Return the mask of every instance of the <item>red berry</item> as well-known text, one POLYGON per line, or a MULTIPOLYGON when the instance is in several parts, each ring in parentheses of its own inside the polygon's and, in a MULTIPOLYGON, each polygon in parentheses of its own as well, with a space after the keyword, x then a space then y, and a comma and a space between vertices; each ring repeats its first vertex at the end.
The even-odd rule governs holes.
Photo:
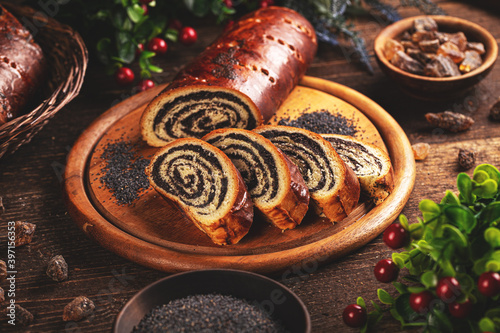
POLYGON ((162 39, 157 37, 153 37, 149 42, 148 45, 148 50, 154 52, 159 55, 164 54, 167 52, 168 46, 165 40, 162 39))
POLYGON ((417 293, 413 293, 410 295, 409 304, 412 309, 416 312, 419 313, 423 313, 428 311, 430 303, 434 298, 433 294, 427 290, 417 293))
POLYGON ((148 5, 144 4, 142 4, 141 7, 142 8, 144 12, 143 15, 146 16, 149 14, 149 9, 148 5))
POLYGON ((351 327, 361 327, 366 323, 367 319, 367 317, 366 310, 360 306, 356 304, 351 304, 346 307, 343 312, 343 319, 345 324, 351 327))
POLYGON ((181 21, 180 21, 176 19, 172 19, 169 23, 168 28, 173 29, 179 31, 182 29, 182 25, 181 21))
POLYGON ((226 7, 228 8, 232 8, 233 6, 232 0, 225 0, 223 1, 226 7))
POLYGON ((397 279, 399 273, 399 269, 394 262, 390 259, 384 259, 379 261, 376 265, 374 269, 374 274, 377 280, 381 282, 386 283, 391 282, 397 279))
POLYGON ((139 89, 140 91, 144 91, 152 88, 156 85, 155 84, 151 79, 142 79, 138 84, 139 89))
POLYGON ((453 277, 444 277, 439 280, 436 289, 436 294, 442 301, 449 302, 455 300, 461 293, 460 286, 459 282, 453 277))
POLYGON ((116 82, 121 85, 125 85, 129 84, 133 82, 135 77, 133 72, 130 68, 126 67, 121 67, 116 71, 115 76, 116 82))
POLYGON ((142 4, 146 4, 146 5, 152 2, 154 0, 140 0, 139 2, 142 4))
POLYGON ((137 46, 135 56, 136 54, 136 57, 140 55, 140 52, 141 54, 144 50, 144 45, 141 43, 140 42, 137 46))
POLYGON ((261 0, 259 4, 259 7, 262 8, 267 8, 269 6, 269 2, 266 0, 261 0))
POLYGON ((489 297, 493 297, 500 294, 500 274, 493 272, 485 272, 479 277, 478 284, 478 289, 484 296, 489 297))
POLYGON ((392 224, 384 231, 383 238, 384 243, 389 247, 393 249, 398 249, 407 245, 410 238, 409 232, 399 223, 392 224))
POLYGON ((197 38, 197 34, 195 30, 191 27, 183 27, 181 31, 179 36, 179 40, 182 44, 189 45, 190 45, 196 42, 197 38))
POLYGON ((450 313, 453 317, 460 318, 464 318, 468 316, 472 310, 473 306, 473 303, 469 300, 471 299, 467 299, 464 303, 459 303, 455 301, 450 303, 448 306, 450 313))

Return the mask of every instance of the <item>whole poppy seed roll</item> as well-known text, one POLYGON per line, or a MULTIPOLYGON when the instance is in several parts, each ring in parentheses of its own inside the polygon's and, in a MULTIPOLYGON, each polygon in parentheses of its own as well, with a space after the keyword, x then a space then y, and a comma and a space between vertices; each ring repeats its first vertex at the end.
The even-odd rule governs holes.
POLYGON ((155 190, 168 200, 174 203, 196 226, 210 237, 214 243, 221 245, 234 244, 247 234, 253 220, 253 205, 241 176, 230 160, 222 151, 202 140, 193 138, 186 138, 173 141, 156 153, 146 171, 149 179, 155 190))
POLYGON ((151 146, 163 146, 168 142, 181 137, 195 137, 200 138, 214 129, 231 127, 235 128, 252 129, 266 121, 271 117, 303 76, 314 57, 317 47, 316 35, 312 26, 304 17, 291 9, 280 7, 270 7, 257 10, 243 17, 183 69, 179 72, 170 85, 151 101, 145 110, 141 121, 142 137, 151 146))
POLYGON ((4 7, 0 6, 0 113, 0 126, 19 115, 21 111, 26 104, 34 95, 44 78, 46 70, 46 60, 41 48, 33 39, 33 37, 27 29, 9 12, 4 7))

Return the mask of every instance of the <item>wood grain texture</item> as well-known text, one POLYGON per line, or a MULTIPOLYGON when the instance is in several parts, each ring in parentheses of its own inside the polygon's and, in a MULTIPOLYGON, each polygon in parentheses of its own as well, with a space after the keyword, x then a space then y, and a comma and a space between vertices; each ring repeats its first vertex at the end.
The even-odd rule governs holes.
POLYGON ((364 96, 344 86, 320 79, 305 77, 276 114, 274 121, 279 120, 282 115, 294 116, 305 110, 325 110, 329 108, 353 121, 360 130, 359 135, 369 142, 385 148, 384 141, 376 128, 380 127, 394 164, 395 176, 395 189, 385 202, 375 207, 362 201, 354 212, 338 224, 329 223, 310 213, 298 228, 283 232, 256 217, 249 233, 238 244, 227 246, 216 246, 172 205, 166 202, 153 190, 149 189, 144 192, 139 200, 130 205, 118 205, 107 188, 98 179, 106 162, 101 155, 108 143, 125 140, 137 147, 137 153, 146 158, 154 154, 157 149, 146 145, 142 140, 138 123, 144 109, 144 104, 137 108, 135 99, 143 100, 155 96, 156 91, 149 91, 133 97, 117 105, 97 119, 79 138, 68 157, 64 186, 70 214, 84 232, 108 249, 128 259, 159 270, 174 272, 194 269, 228 267, 266 273, 280 271, 303 261, 315 261, 322 264, 353 251, 373 239, 395 219, 402 209, 412 191, 415 175, 413 155, 408 139, 398 124, 378 105, 364 96))
MULTIPOLYGON (((4 322, 0 323, 0 332, 110 332, 114 318, 128 299, 143 287, 167 275, 163 272, 147 268, 118 256, 87 237, 72 221, 63 202, 60 179, 68 151, 83 131, 100 115, 114 104, 131 96, 135 92, 131 87, 118 89, 112 78, 105 75, 103 68, 91 61, 81 94, 55 116, 33 140, 13 155, 0 159, 0 195, 6 210, 0 217, 0 258, 5 260, 7 221, 24 220, 37 224, 37 230, 32 243, 17 249, 17 302, 34 313, 35 321, 31 326, 15 330, 4 322), (85 294, 96 303, 95 316, 83 321, 66 323, 61 320, 64 306, 74 298, 85 294), (52 282, 45 274, 46 265, 51 256, 63 254, 69 266, 69 279, 61 283, 52 282)), ((455 179, 460 170, 457 163, 458 148, 476 149, 478 155, 476 163, 491 163, 500 167, 500 123, 491 121, 488 117, 489 109, 500 96, 500 66, 496 65, 488 77, 467 94, 453 101, 429 103, 413 99, 403 94, 396 84, 380 71, 373 57, 374 75, 370 75, 355 61, 347 61, 344 55, 349 53, 347 49, 334 48, 321 44, 316 58, 308 72, 309 76, 319 77, 348 86, 371 98, 392 115, 405 131, 411 143, 426 142, 432 146, 428 159, 416 163, 416 179, 414 189, 403 211, 412 223, 419 215, 418 202, 426 197, 439 202, 447 189, 455 190, 455 179), (475 123, 469 131, 453 134, 428 125, 424 117, 425 112, 440 112, 445 110, 461 112, 475 118, 475 123)), ((392 286, 377 282, 373 276, 373 266, 381 259, 389 257, 392 252, 383 243, 379 235, 371 242, 345 257, 320 266, 313 262, 302 262, 281 273, 267 275, 292 289, 305 303, 311 315, 313 332, 359 332, 344 326, 341 317, 343 308, 361 296, 366 300, 376 300, 376 288, 384 288, 394 294, 392 286)), ((198 22, 192 22, 199 33, 199 42, 187 48, 177 44, 169 45, 169 52, 159 62, 167 71, 153 78, 159 82, 169 82, 180 67, 199 54, 223 28, 198 22)), ((464 18, 481 25, 500 42, 500 17, 476 6, 474 1, 438 1, 448 14, 464 18)), ((368 17, 355 20, 356 27, 369 47, 383 26, 368 17)), ((386 314, 375 332, 400 332, 400 324, 386 314)), ((403 17, 421 14, 416 9, 401 9, 403 17)), ((8 288, 6 281, 0 281, 0 287, 8 288)), ((420 332, 416 329, 407 332, 420 332)))

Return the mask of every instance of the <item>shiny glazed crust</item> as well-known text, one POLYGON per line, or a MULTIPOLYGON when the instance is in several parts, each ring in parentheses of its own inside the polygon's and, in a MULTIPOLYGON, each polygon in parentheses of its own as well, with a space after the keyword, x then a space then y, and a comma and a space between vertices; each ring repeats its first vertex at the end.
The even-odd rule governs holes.
MULTIPOLYGON (((235 139, 216 140, 232 134, 237 134, 247 138, 249 143, 257 143, 263 146, 273 156, 279 177, 283 184, 278 184, 279 190, 276 196, 273 200, 266 201, 254 199, 254 205, 262 214, 266 220, 281 229, 292 229, 299 225, 304 217, 308 209, 310 196, 306 185, 297 167, 277 148, 267 139, 256 133, 251 131, 240 129, 219 129, 213 131, 202 138, 204 140, 218 147, 225 152, 231 157, 230 153, 226 151, 227 147, 221 147, 226 145, 230 142, 236 143, 240 141, 235 139)), ((237 166, 237 162, 233 161, 237 166)))
POLYGON ((276 111, 305 73, 316 52, 317 42, 314 29, 304 17, 291 9, 280 7, 270 7, 257 10, 243 17, 224 33, 181 71, 177 75, 169 86, 151 101, 144 113, 141 122, 142 135, 145 141, 151 146, 162 146, 173 139, 169 136, 160 137, 155 131, 157 124, 161 123, 157 116, 166 105, 177 97, 209 89, 236 96, 248 107, 244 112, 249 114, 250 121, 237 125, 232 124, 221 126, 217 126, 192 137, 201 137, 214 129, 228 127, 236 127, 252 129, 268 120, 276 111))
POLYGON ((152 159, 150 165, 145 169, 150 182, 156 191, 164 198, 175 204, 183 213, 190 220, 201 230, 208 235, 215 244, 221 245, 236 244, 246 235, 249 230, 253 220, 253 204, 241 176, 230 160, 223 152, 216 148, 201 140, 192 138, 185 138, 176 140, 159 150, 152 159), (195 209, 190 205, 183 202, 178 195, 167 192, 166 188, 155 177, 164 160, 157 162, 161 157, 172 153, 171 148, 182 147, 187 144, 200 147, 201 155, 208 151, 217 157, 218 162, 223 164, 224 170, 224 174, 229 180, 228 194, 221 211, 217 211, 212 215, 207 215, 203 217, 195 212, 195 209))
MULTIPOLYGON (((330 190, 318 192, 313 191, 309 187, 312 204, 314 202, 314 208, 317 214, 325 217, 333 222, 337 222, 348 216, 356 206, 359 200, 360 194, 360 187, 358 179, 352 170, 346 165, 335 151, 330 143, 324 139, 318 134, 304 129, 275 125, 267 125, 256 128, 254 131, 264 136, 280 148, 286 154, 290 153, 285 150, 271 137, 268 134, 274 131, 283 132, 291 135, 300 134, 314 142, 321 148, 325 158, 333 168, 335 182, 335 186, 330 190)), ((308 170, 301 170, 304 179, 307 179, 305 174, 308 170)), ((292 156, 289 156, 293 161, 292 156)))
POLYGON ((0 5, 0 125, 1 125, 16 117, 28 101, 34 94, 44 77, 45 69, 45 59, 42 50, 39 45, 35 43, 29 31, 25 29, 17 19, 3 7, 0 5))

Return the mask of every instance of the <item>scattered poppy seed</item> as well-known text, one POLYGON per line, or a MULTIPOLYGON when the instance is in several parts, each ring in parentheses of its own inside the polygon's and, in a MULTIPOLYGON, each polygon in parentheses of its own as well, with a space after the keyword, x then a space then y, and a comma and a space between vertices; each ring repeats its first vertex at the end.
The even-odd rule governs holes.
POLYGON ((164 305, 154 308, 147 314, 144 317, 134 329, 132 333, 137 333, 146 332, 150 333, 159 332, 207 332, 264 332, 268 333, 275 332, 285 332, 285 329, 277 322, 272 319, 263 309, 249 303, 245 300, 233 297, 216 294, 208 294, 204 295, 195 295, 171 301, 164 305))
POLYGON ((150 160, 142 157, 135 151, 133 146, 129 143, 124 141, 119 141, 106 144, 101 157, 106 162, 101 171, 103 175, 100 178, 101 183, 110 190, 119 205, 127 205, 138 199, 142 192, 149 188, 150 185, 144 169, 149 165, 150 160))
POLYGON ((355 135, 358 131, 352 120, 346 118, 339 113, 335 114, 323 109, 318 111, 304 113, 296 119, 284 118, 279 121, 278 125, 290 126, 305 129, 320 134, 338 134, 351 136, 355 135))

